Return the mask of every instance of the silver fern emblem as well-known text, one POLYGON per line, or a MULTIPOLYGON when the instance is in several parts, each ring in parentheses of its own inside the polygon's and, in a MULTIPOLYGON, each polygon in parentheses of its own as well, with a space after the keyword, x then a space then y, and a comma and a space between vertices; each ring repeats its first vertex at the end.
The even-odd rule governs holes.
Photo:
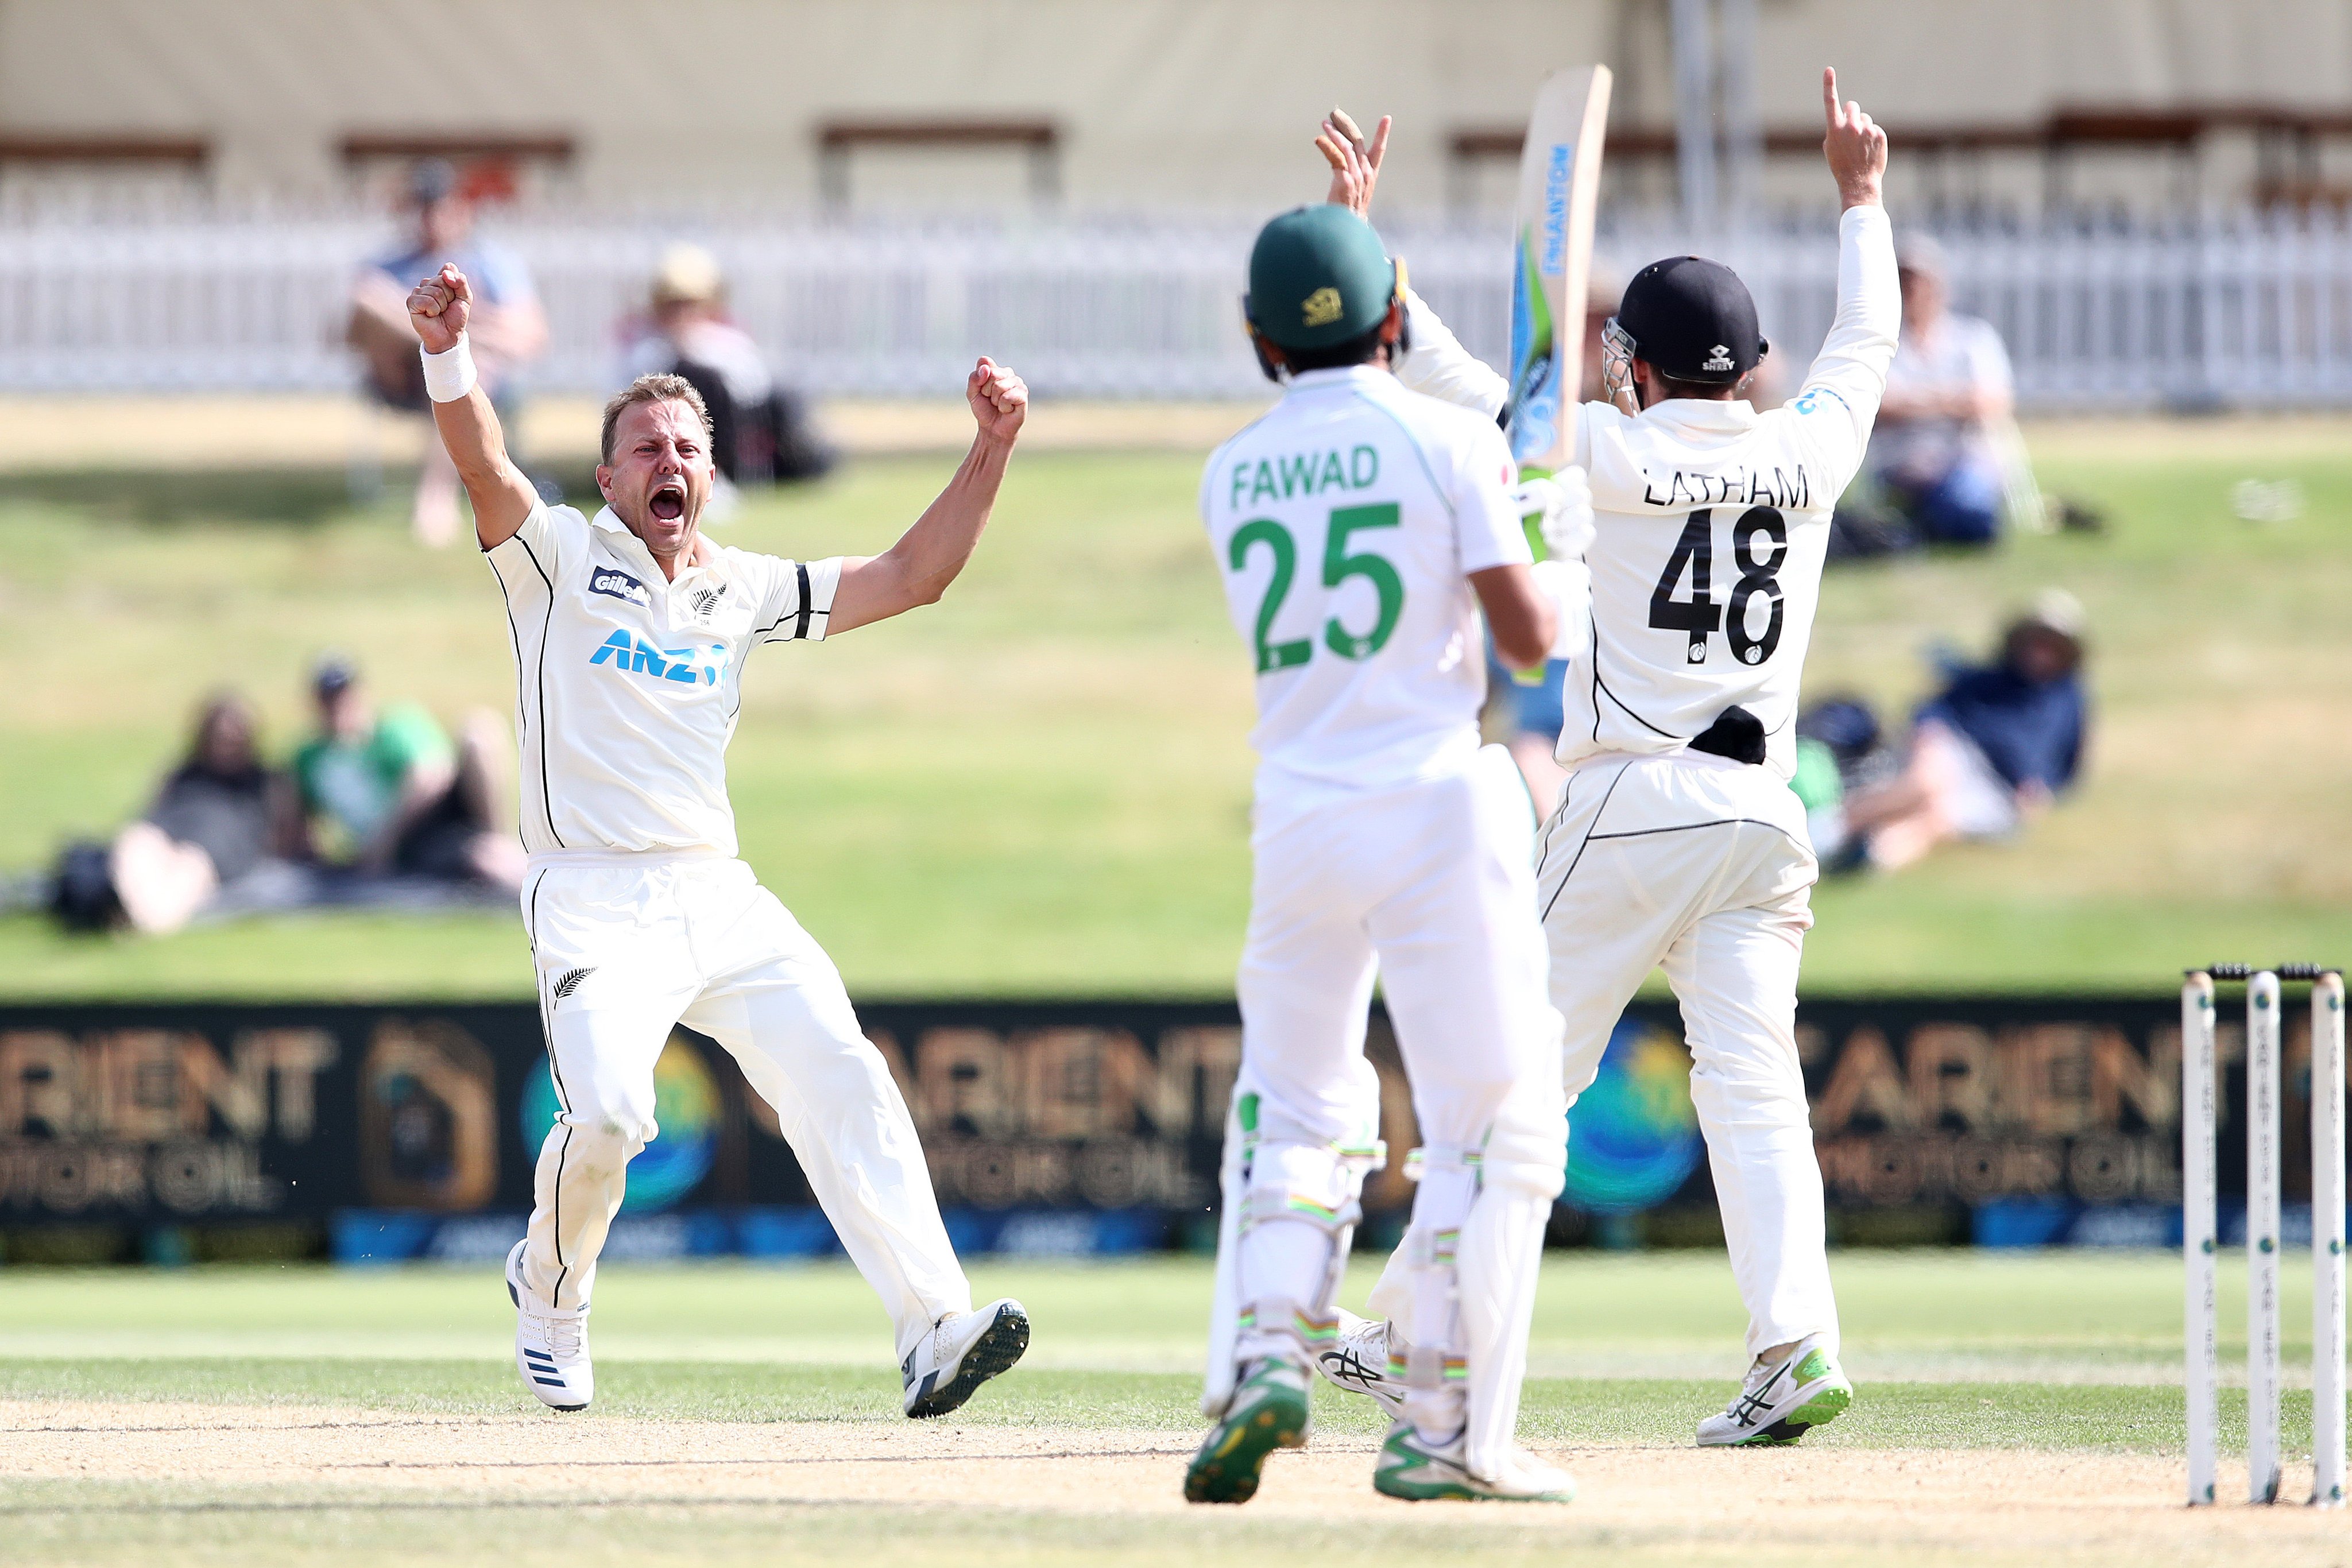
POLYGON ((595 971, 595 966, 572 968, 557 978, 551 988, 554 999, 561 1000, 572 995, 588 977, 595 971))
POLYGON ((722 590, 706 589, 698 592, 693 599, 694 612, 698 619, 707 620, 723 598, 722 590))

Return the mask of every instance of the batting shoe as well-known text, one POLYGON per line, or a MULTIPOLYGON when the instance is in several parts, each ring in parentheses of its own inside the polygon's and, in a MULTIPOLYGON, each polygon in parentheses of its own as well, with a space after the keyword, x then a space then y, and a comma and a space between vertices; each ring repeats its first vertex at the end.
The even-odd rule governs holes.
POLYGON ((1853 1402, 1853 1389, 1827 1346, 1828 1334, 1817 1333, 1801 1340, 1786 1354, 1759 1360, 1748 1370, 1741 1391, 1721 1414, 1706 1416, 1698 1423, 1696 1441, 1701 1446, 1768 1446, 1795 1443, 1812 1427, 1822 1425, 1845 1411, 1853 1402))
POLYGON ((1428 1442, 1410 1421, 1395 1422, 1375 1464, 1374 1489, 1384 1495, 1407 1500, 1488 1500, 1568 1503, 1576 1496, 1576 1483, 1568 1473, 1524 1450, 1513 1449, 1500 1474, 1490 1478, 1474 1474, 1465 1464, 1465 1437, 1459 1434, 1443 1445, 1428 1442))
POLYGON ((1389 1376, 1390 1323, 1384 1320, 1370 1320, 1338 1308, 1338 1333, 1334 1344, 1316 1354, 1315 1368, 1325 1380, 1343 1391, 1372 1398, 1394 1419, 1403 1419, 1405 1389, 1402 1381, 1389 1376))
POLYGON ((1245 1371, 1223 1416, 1203 1441, 1187 1470, 1183 1492, 1189 1502, 1245 1503, 1257 1491, 1265 1461, 1275 1449, 1304 1448, 1309 1422, 1309 1375, 1302 1365, 1276 1357, 1265 1357, 1245 1371))
POLYGON ((523 1286, 520 1269, 526 1242, 518 1242, 507 1260, 506 1284, 517 1310, 516 1364, 527 1388, 545 1405, 561 1411, 584 1410, 593 1396, 593 1376, 586 1336, 587 1307, 563 1312, 543 1309, 523 1286))
POLYGON ((950 1314, 940 1319, 902 1362, 903 1411, 910 1419, 945 1416, 963 1405, 982 1383, 1008 1370, 1020 1360, 1030 1342, 1030 1324, 1024 1307, 1015 1300, 1003 1298, 971 1312, 950 1314))

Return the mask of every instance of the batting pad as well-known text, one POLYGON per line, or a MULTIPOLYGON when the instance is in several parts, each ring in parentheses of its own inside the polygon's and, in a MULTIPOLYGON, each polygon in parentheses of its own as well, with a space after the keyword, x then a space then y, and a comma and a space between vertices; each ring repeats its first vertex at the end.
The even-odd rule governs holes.
POLYGON ((1563 1186, 1566 1158, 1565 1116, 1556 1088, 1548 1096, 1521 1092, 1507 1106, 1489 1138, 1482 1165, 1480 1190, 1463 1225, 1457 1249, 1460 1326, 1467 1360, 1466 1463, 1473 1473, 1486 1479, 1505 1474, 1513 1453, 1545 1228, 1553 1203, 1563 1186))
POLYGON ((1477 1201, 1481 1156, 1477 1149, 1432 1145, 1414 1151, 1406 1171, 1419 1180, 1411 1221, 1400 1249, 1410 1316, 1403 1335, 1391 1334, 1389 1375, 1405 1384, 1407 1412, 1424 1437, 1442 1444, 1462 1427, 1468 1356, 1461 1328, 1463 1285, 1457 1260, 1463 1229, 1477 1201))
POLYGON ((1245 1062, 1229 1111, 1221 1171, 1222 1212, 1202 1411, 1212 1419, 1221 1416, 1231 1398, 1244 1355, 1265 1354, 1265 1340, 1273 1335, 1307 1354, 1336 1328, 1336 1303, 1365 1176, 1381 1165, 1385 1148, 1378 1142, 1379 1087, 1376 1071, 1360 1057, 1353 1065, 1351 1129, 1342 1139, 1323 1139, 1258 1089, 1245 1062))

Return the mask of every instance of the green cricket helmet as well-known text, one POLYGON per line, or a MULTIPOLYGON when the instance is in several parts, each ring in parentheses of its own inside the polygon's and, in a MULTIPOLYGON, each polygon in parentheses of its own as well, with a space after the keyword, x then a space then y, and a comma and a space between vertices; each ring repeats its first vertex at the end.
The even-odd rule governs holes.
POLYGON ((1315 350, 1335 347, 1372 330, 1386 316, 1401 287, 1400 273, 1372 226, 1345 207, 1326 204, 1302 206, 1276 217, 1260 231, 1251 255, 1244 315, 1259 335, 1286 350, 1315 350))

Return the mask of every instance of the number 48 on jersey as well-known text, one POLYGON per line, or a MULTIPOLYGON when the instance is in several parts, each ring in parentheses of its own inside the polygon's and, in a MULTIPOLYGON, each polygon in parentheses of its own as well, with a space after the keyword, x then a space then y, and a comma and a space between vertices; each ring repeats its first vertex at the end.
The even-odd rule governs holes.
POLYGON ((1784 617, 1783 591, 1776 575, 1787 555, 1788 533, 1781 511, 1758 505, 1744 511, 1731 526, 1729 542, 1738 577, 1727 604, 1718 604, 1713 597, 1714 508, 1699 508, 1688 514, 1681 534, 1658 579, 1650 600, 1648 626, 1687 634, 1687 664, 1705 664, 1711 638, 1720 631, 1734 658, 1744 664, 1759 664, 1770 658, 1781 638, 1784 617), (1754 629, 1755 603, 1760 597, 1769 605, 1761 632, 1754 629), (1676 597, 1687 574, 1689 597, 1676 597))

